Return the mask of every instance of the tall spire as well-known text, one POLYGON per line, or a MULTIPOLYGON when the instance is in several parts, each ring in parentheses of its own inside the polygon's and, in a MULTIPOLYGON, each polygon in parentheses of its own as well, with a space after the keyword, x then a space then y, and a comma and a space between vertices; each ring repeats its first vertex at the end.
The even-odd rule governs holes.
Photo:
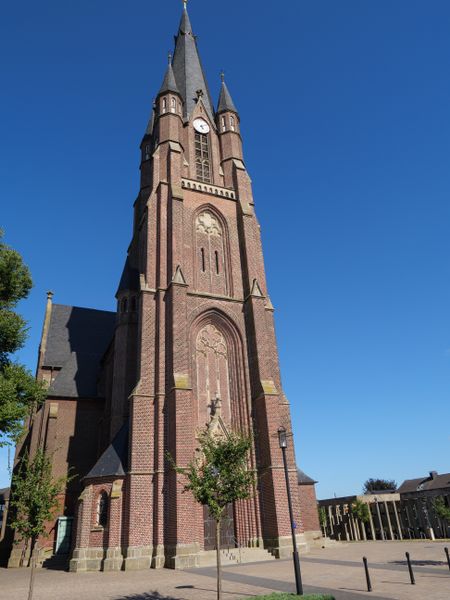
POLYGON ((238 112, 235 106, 230 93, 225 82, 225 77, 222 71, 221 76, 222 83, 220 95, 218 104, 217 113, 228 111, 231 111, 236 113, 238 112))
POLYGON ((191 24, 185 2, 178 33, 176 37, 175 51, 172 63, 174 75, 178 89, 184 101, 184 117, 189 118, 192 113, 198 100, 198 96, 197 91, 202 90, 203 94, 202 99, 210 119, 214 122, 214 114, 213 105, 198 51, 196 39, 193 33, 191 24))

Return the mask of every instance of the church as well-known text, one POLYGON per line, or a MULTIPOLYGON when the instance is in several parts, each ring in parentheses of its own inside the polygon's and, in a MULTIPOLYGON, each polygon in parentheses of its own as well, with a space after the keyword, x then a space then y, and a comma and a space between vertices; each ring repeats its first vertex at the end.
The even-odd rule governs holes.
MULTIPOLYGON (((38 359, 37 377, 48 382, 48 399, 31 420, 27 436, 15 456, 26 446, 33 450, 42 445, 52 456, 55 477, 72 472, 77 476, 67 484, 59 515, 48 526, 50 537, 41 543, 52 554, 70 555, 70 571, 195 567, 207 564, 214 547, 210 517, 189 493, 183 493, 182 480, 167 461, 168 452, 181 467, 193 459, 200 432, 218 418, 223 429, 252 435, 253 443, 249 466, 258 474, 253 497, 230 506, 224 525, 224 548, 240 553, 241 560, 262 560, 291 556, 292 546, 285 478, 277 431, 282 427, 291 433, 290 406, 282 388, 274 324, 274 310, 267 289, 260 233, 250 179, 243 155, 239 113, 223 77, 217 104, 211 97, 185 2, 173 51, 140 146, 140 189, 133 207, 133 232, 117 291, 117 312, 111 312, 55 304, 49 292, 38 359)), ((309 494, 309 505, 302 504, 292 437, 286 453, 299 542, 304 541, 303 510, 314 522, 313 529, 319 530, 314 494, 309 494)), ((22 548, 14 546, 9 559, 10 566, 18 566, 22 548)))

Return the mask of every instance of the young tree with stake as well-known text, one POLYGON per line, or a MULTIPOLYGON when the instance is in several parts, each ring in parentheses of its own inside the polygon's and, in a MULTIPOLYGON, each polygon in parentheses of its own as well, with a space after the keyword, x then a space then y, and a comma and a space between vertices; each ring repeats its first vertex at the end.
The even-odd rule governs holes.
POLYGON ((27 449, 19 460, 12 481, 12 492, 10 506, 13 516, 10 526, 15 529, 19 541, 25 541, 25 549, 30 547, 31 570, 28 600, 32 600, 36 565, 37 543, 40 536, 48 537, 45 524, 53 519, 55 511, 59 508, 59 496, 63 491, 67 482, 72 477, 62 477, 58 479, 52 479, 52 464, 51 457, 47 455, 43 449, 39 448, 33 458, 30 458, 27 449))
POLYGON ((256 479, 253 471, 248 469, 250 452, 252 445, 251 438, 235 433, 220 435, 215 435, 208 430, 199 436, 199 445, 196 458, 185 468, 174 466, 176 472, 186 477, 187 483, 183 489, 191 492, 198 503, 208 507, 209 511, 215 522, 216 538, 217 578, 217 600, 221 600, 222 595, 221 548, 221 521, 227 506, 236 501, 250 498, 254 492, 256 479))

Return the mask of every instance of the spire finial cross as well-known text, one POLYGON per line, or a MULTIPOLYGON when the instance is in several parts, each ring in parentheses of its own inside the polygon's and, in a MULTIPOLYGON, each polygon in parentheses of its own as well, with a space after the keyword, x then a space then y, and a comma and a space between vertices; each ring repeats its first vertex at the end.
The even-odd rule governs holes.
POLYGON ((169 65, 171 64, 172 60, 172 54, 170 50, 168 53, 168 61, 169 65))
POLYGON ((187 6, 188 0, 182 0, 183 2, 183 6, 184 10, 187 10, 187 6))
POLYGON ((220 75, 222 83, 224 83, 225 79, 225 75, 224 70, 221 70, 220 75))

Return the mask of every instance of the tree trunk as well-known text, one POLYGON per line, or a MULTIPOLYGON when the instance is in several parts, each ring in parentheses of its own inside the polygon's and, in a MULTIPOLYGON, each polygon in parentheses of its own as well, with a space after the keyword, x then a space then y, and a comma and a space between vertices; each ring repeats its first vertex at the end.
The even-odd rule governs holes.
POLYGON ((31 568, 29 585, 29 589, 28 600, 32 600, 33 597, 34 587, 35 570, 36 564, 36 552, 37 550, 36 539, 31 540, 30 561, 31 568))
POLYGON ((221 521, 220 519, 216 521, 216 546, 217 568, 217 600, 221 600, 222 596, 222 581, 221 558, 221 521))

